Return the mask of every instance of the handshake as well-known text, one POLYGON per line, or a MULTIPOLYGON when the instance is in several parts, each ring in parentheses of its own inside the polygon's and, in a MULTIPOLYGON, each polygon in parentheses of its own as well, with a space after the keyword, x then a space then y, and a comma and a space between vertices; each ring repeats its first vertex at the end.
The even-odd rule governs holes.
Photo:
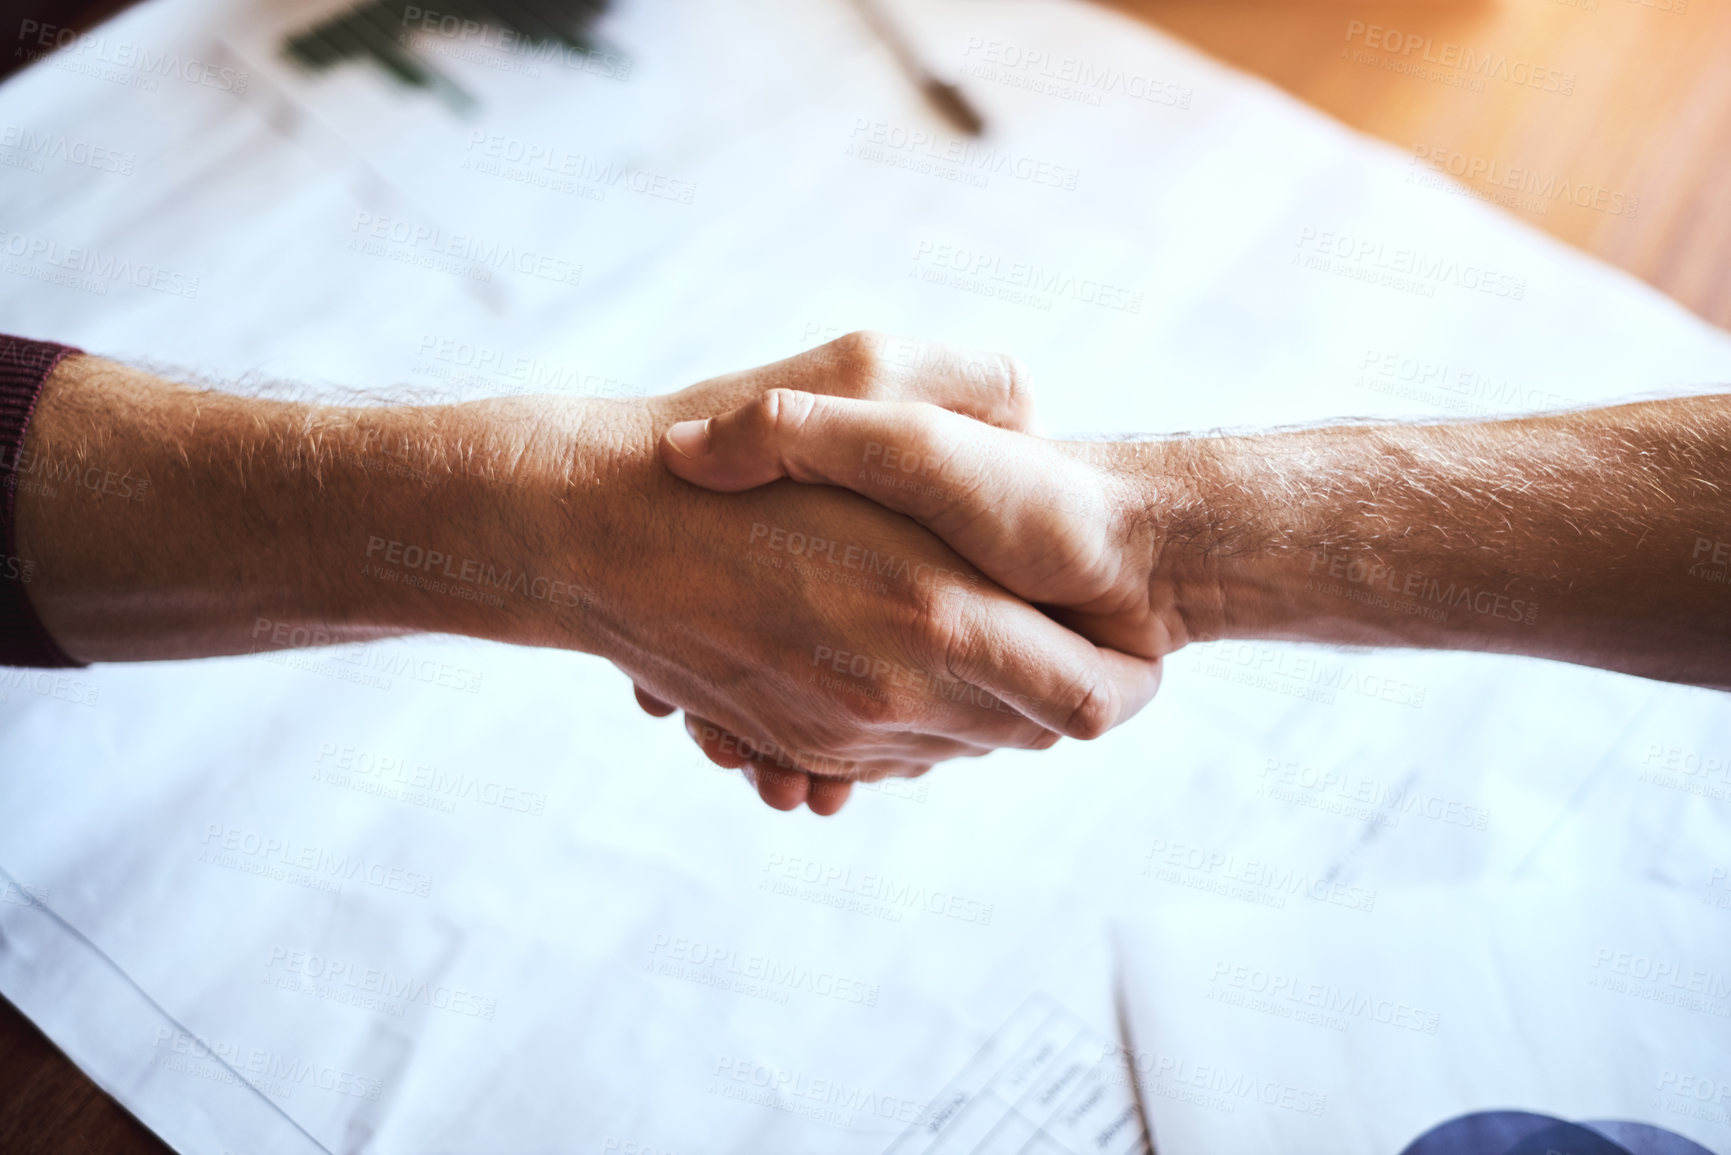
POLYGON ((801 357, 675 394, 654 438, 660 483, 709 500, 666 538, 667 561, 689 579, 721 565, 727 585, 687 584, 676 666, 658 657, 621 661, 651 714, 685 708, 688 731, 714 762, 744 769, 770 806, 834 813, 856 780, 923 773, 941 759, 1097 737, 1139 711, 1158 689, 1162 658, 1189 643, 1227 638, 1522 653, 1721 689, 1731 687, 1731 616, 1722 599, 1727 567, 1700 561, 1731 553, 1699 528, 1731 520, 1731 397, 1700 396, 1476 423, 1360 423, 1268 433, 1060 443, 1031 435, 1026 375, 1012 360, 856 333, 801 357))
POLYGON ((1550 658, 1720 689, 1731 688, 1731 544, 1731 396, 1697 396, 1483 422, 1346 424, 1259 434, 1062 443, 1031 436, 1027 379, 1010 359, 857 333, 782 362, 636 402, 526 395, 439 406, 309 406, 189 389, 96 357, 55 359, 14 462, 18 470, 149 479, 150 502, 112 502, 103 488, 16 486, 17 581, 0 589, 0 659, 37 664, 190 658, 432 631, 606 656, 633 679, 641 706, 658 717, 683 708, 690 733, 714 762, 743 769, 770 806, 834 814, 856 780, 919 775, 943 759, 1097 737, 1137 712, 1157 691, 1163 658, 1189 643, 1227 638, 1488 651, 1550 658))
MULTIPOLYGON (((681 670, 661 660, 625 661, 643 708, 659 717, 685 706, 687 729, 713 762, 745 771, 767 804, 834 814, 856 780, 922 774, 938 761, 1011 747, 1043 750, 1064 736, 1093 739, 1137 712, 1156 692, 1161 657, 1190 640, 1167 569, 1155 565, 1177 494, 1138 467, 1149 446, 1079 445, 1040 440, 1025 432, 1031 416, 1025 373, 1010 359, 855 333, 797 358, 675 394, 678 407, 718 411, 668 424, 659 437, 659 459, 681 482, 737 497, 708 505, 727 519, 719 541, 687 526, 669 536, 669 561, 689 575, 727 561, 730 602, 702 612, 726 617, 727 645, 694 640, 686 656, 713 659, 681 670)), ((723 587, 707 584, 687 595, 695 602, 723 587)))

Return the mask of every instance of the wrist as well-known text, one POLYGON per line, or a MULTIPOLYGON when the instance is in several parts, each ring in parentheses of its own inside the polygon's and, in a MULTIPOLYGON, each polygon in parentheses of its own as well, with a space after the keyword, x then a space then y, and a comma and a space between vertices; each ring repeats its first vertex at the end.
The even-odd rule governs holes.
POLYGON ((1376 448, 1357 433, 1308 431, 1254 436, 1190 438, 1155 443, 1152 454, 1171 503, 1154 496, 1147 516, 1159 527, 1157 559, 1151 574, 1151 597, 1164 598, 1193 641, 1260 639, 1375 645, 1401 644, 1412 624, 1387 608, 1390 600, 1364 584, 1392 572, 1393 543, 1379 535, 1364 510, 1372 504, 1364 484, 1347 482, 1376 448))
POLYGON ((375 420, 363 436, 355 464, 371 477, 390 476, 389 497, 368 504, 341 546, 340 564, 357 575, 365 612, 389 632, 455 633, 509 643, 600 652, 601 638, 593 620, 602 568, 595 544, 609 539, 605 503, 623 498, 615 477, 629 460, 651 454, 654 438, 625 404, 537 397, 516 397, 424 409, 392 410, 375 420))
POLYGON ((1321 500, 1327 488, 1314 473, 1318 448, 1297 435, 1176 438, 1144 445, 1152 483, 1145 489, 1144 517, 1155 529, 1149 593, 1154 604, 1167 606, 1189 641, 1200 642, 1237 638, 1294 638, 1303 636, 1317 608, 1302 593, 1306 567, 1316 544, 1343 529, 1321 500))
POLYGON ((1121 443, 1117 474, 1125 490, 1124 548, 1127 556, 1137 560, 1151 618, 1161 623, 1167 641, 1163 652, 1172 652, 1191 642, 1211 641, 1225 636, 1229 617, 1223 568, 1225 548, 1222 502, 1226 464, 1216 439, 1173 438, 1121 443))

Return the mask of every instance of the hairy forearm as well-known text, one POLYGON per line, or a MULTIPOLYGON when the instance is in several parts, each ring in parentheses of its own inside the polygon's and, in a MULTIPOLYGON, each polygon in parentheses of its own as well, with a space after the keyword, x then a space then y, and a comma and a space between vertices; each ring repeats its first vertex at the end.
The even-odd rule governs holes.
POLYGON ((730 411, 797 385, 825 396, 893 407, 916 398, 988 428, 1023 423, 1026 405, 1013 363, 856 333, 787 360, 633 402, 525 396, 450 406, 335 407, 276 403, 181 387, 99 359, 73 358, 49 378, 26 436, 15 535, 34 580, 28 595, 49 635, 72 657, 91 661, 196 657, 433 631, 586 651, 609 659, 632 679, 653 713, 682 707, 694 732, 740 735, 762 770, 769 752, 801 772, 758 781, 766 801, 833 812, 846 789, 799 786, 812 772, 846 779, 922 772, 938 761, 1006 746, 1043 749, 1062 735, 1092 738, 1135 712, 1158 685, 1158 664, 1098 647, 984 579, 931 533, 859 496, 790 485, 734 497, 701 491, 670 474, 656 447, 671 425, 730 411))
POLYGON ((1148 497, 1142 509, 1154 551, 1154 599, 1171 604, 1191 639, 1260 638, 1370 645, 1468 649, 1544 656, 1677 681, 1731 688, 1731 590, 1725 584, 1731 537, 1731 397, 1706 397, 1634 404, 1584 412, 1487 423, 1341 427, 1254 436, 1185 440, 1136 446, 1135 470, 1148 497))
POLYGON ((538 507, 569 511, 585 487, 572 409, 551 422, 524 400, 449 406, 342 407, 271 402, 187 388, 99 358, 78 356, 61 364, 43 390, 21 454, 16 518, 19 553, 36 568, 30 596, 48 631, 71 656, 88 661, 192 657, 432 631, 571 646, 582 615, 555 612, 583 600, 580 574, 537 572, 529 545, 556 527, 522 519, 523 493, 550 498, 538 507))

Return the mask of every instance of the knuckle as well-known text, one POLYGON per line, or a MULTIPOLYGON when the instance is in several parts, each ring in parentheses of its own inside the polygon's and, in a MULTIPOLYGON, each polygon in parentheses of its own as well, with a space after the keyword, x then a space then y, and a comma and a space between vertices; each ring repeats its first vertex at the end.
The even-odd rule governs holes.
POLYGON ((970 412, 989 423, 1012 429, 1026 429, 1033 420, 1033 404, 1029 370, 1019 359, 1007 354, 975 349, 952 349, 933 366, 944 371, 944 375, 965 383, 970 412))
POLYGON ((779 387, 767 391, 758 399, 750 414, 759 432, 771 434, 795 432, 812 412, 816 399, 812 394, 794 389, 779 387))
POLYGON ((1093 740, 1103 735, 1111 728, 1117 717, 1117 703, 1108 683, 1102 680, 1097 680, 1087 687, 1081 699, 1069 715, 1065 727, 1066 733, 1081 740, 1093 740))
POLYGON ((842 708, 851 722, 861 729, 873 729, 889 725, 898 720, 899 712, 895 704, 885 697, 863 694, 848 694, 842 703, 842 708))
POLYGON ((868 398, 885 385, 890 376, 889 339, 882 333, 861 330, 847 334, 833 341, 830 347, 838 376, 844 385, 851 387, 851 394, 868 398))
POLYGON ((957 599, 935 583, 927 583, 918 588, 914 601, 916 608, 915 636, 919 651, 942 677, 950 680, 971 681, 969 674, 973 668, 974 632, 957 599))
POLYGON ((921 462, 922 475, 941 482, 947 488, 965 497, 980 480, 977 468, 965 464, 973 458, 967 419, 936 405, 925 403, 914 407, 905 427, 907 442, 905 449, 913 461, 921 462))
POLYGON ((1024 363, 1014 356, 1004 354, 999 356, 1000 365, 998 407, 998 416, 1002 424, 1013 428, 1022 429, 1030 425, 1033 417, 1033 402, 1029 370, 1024 363))

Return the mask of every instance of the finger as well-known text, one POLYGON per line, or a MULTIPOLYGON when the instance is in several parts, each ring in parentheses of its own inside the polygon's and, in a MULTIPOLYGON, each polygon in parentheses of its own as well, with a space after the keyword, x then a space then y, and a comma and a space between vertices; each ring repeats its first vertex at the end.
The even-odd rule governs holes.
MULTIPOLYGON (((782 810, 798 806, 796 784, 784 776, 803 771, 807 777, 807 804, 817 797, 819 807, 833 804, 838 809, 833 783, 873 782, 892 777, 911 778, 922 776, 932 768, 932 759, 897 757, 848 761, 827 758, 816 760, 822 769, 792 765, 780 756, 760 753, 739 753, 751 750, 751 744, 725 731, 712 722, 687 714, 687 732, 722 766, 741 769, 748 781, 766 802, 782 810), (829 794, 811 792, 827 782, 829 794)), ((958 747, 967 746, 962 756, 978 756, 992 751, 989 747, 957 743, 958 747)), ((1042 747, 1056 742, 1060 736, 1041 731, 1048 736, 1042 747)))
POLYGON ((923 401, 996 425, 1014 429, 1029 429, 1034 416, 1027 369, 1008 355, 864 331, 848 334, 781 364, 798 370, 785 385, 828 395, 884 402, 923 401))
MULTIPOLYGON (((888 772, 904 773, 910 765, 927 765, 959 757, 978 757, 1004 747, 1046 750, 1061 737, 1038 726, 977 691, 971 696, 988 705, 977 706, 974 713, 991 720, 996 728, 987 734, 979 719, 971 719, 957 710, 954 714, 986 735, 982 741, 912 730, 888 731, 863 737, 849 748, 849 757, 841 758, 810 751, 788 751, 771 742, 754 741, 687 712, 686 729, 711 758, 730 768, 745 761, 786 770, 801 770, 816 776, 847 779, 888 772)), ((946 717, 945 724, 958 729, 962 726, 946 717)))
POLYGON ((954 527, 986 520, 1002 538, 1023 543, 1072 539, 1080 526, 1105 523, 1106 496, 1094 471, 1043 441, 990 426, 927 404, 870 402, 780 389, 768 392, 736 410, 704 420, 675 423, 662 436, 661 457, 674 474, 709 489, 735 493, 781 478, 846 488, 921 522, 942 536, 954 527))
POLYGON ((844 487, 926 526, 966 559, 1018 595, 1035 602, 1082 606, 1101 596, 1121 580, 1124 555, 1112 542, 1114 501, 1107 475, 1045 441, 989 426, 924 404, 878 404, 776 389, 727 414, 668 427, 659 452, 671 473, 709 489, 733 493, 781 478, 844 487))
POLYGON ((864 332, 854 333, 788 359, 754 369, 711 378, 676 393, 655 397, 650 404, 659 421, 690 420, 733 410, 774 388, 788 388, 824 395, 889 402, 922 400, 1007 429, 1031 429, 1033 412, 1026 371, 1016 360, 999 354, 979 352, 864 332))
POLYGON ((688 733, 711 762, 728 769, 741 769, 751 761, 749 755, 742 751, 738 742, 732 734, 713 723, 686 711, 685 726, 688 733))
POLYGON ((943 663, 952 675, 986 691, 1033 722, 1064 735, 1088 741, 1100 736, 1138 712, 1157 692, 1161 674, 1160 662, 1098 647, 1015 598, 1001 597, 961 597, 940 605, 933 612, 943 663))
POLYGON ((950 597, 939 596, 921 620, 932 634, 925 662, 949 678, 921 676, 920 691, 889 701, 896 724, 850 746, 847 759, 751 741, 687 712, 686 729, 713 762, 734 769, 754 759, 782 769, 798 769, 835 777, 858 778, 890 765, 976 755, 1001 747, 1046 749, 1061 735, 1086 740, 1097 738, 1144 708, 1158 690, 1162 663, 1094 645, 1030 606, 999 591, 958 590, 950 597))
POLYGON ((820 774, 833 777, 852 778, 870 763, 804 753, 796 759, 772 743, 750 741, 708 719, 686 711, 685 727, 689 735, 711 761, 730 769, 742 769, 757 788, 756 770, 760 767, 781 771, 820 774))
POLYGON ((1151 657, 1168 654, 1181 647, 1184 641, 1175 637, 1158 619, 1151 621, 1126 614, 1086 612, 1045 603, 1041 608, 1057 622, 1100 646, 1143 657, 1151 657))
POLYGON ((838 812, 847 801, 852 789, 852 782, 848 780, 812 776, 809 780, 806 803, 812 812, 821 816, 830 816, 838 812))
POLYGON ((751 776, 758 793, 765 803, 778 810, 789 811, 796 809, 807 800, 812 778, 803 770, 778 766, 768 758, 751 759, 751 776))
POLYGON ((845 761, 805 751, 785 752, 779 763, 783 765, 796 764, 814 774, 835 777, 849 777, 861 764, 885 761, 919 761, 934 763, 961 757, 977 757, 1008 746, 1020 749, 1045 749, 1059 737, 1037 727, 1015 727, 1011 732, 988 739, 972 738, 965 731, 906 729, 868 731, 850 742, 845 761))
MULTIPOLYGON (((934 763, 960 757, 979 757, 998 749, 1047 750, 1063 736, 1032 719, 977 684, 949 675, 941 667, 918 677, 918 691, 891 691, 885 700, 893 709, 894 721, 853 740, 848 754, 863 761, 912 760, 934 763)), ((813 764, 805 767, 817 774, 828 773, 824 766, 813 764)))
MULTIPOLYGON (((910 763, 905 763, 893 769, 885 768, 872 770, 847 780, 857 784, 876 784, 890 778, 905 778, 910 779, 922 777, 933 768, 929 765, 910 763)), ((814 774, 814 781, 821 777, 814 774)))
POLYGON ((634 692, 637 702, 644 711, 654 717, 665 717, 673 713, 678 708, 655 697, 634 683, 634 692))
POLYGON ((811 777, 802 769, 781 766, 768 757, 741 753, 747 747, 733 735, 705 719, 686 713, 686 727, 688 732, 711 761, 725 768, 742 770, 747 781, 765 803, 778 810, 787 811, 795 809, 806 800, 811 777))
POLYGON ((809 775, 813 784, 827 781, 845 781, 851 783, 875 783, 890 778, 917 778, 932 770, 932 764, 916 761, 894 759, 888 760, 854 763, 854 771, 846 776, 829 775, 813 772, 809 775))
POLYGON ((944 512, 951 504, 949 489, 970 489, 1010 452, 1041 444, 934 407, 910 403, 879 403, 777 388, 730 412, 700 421, 681 422, 671 426, 663 440, 665 462, 678 477, 724 493, 753 488, 780 478, 849 488, 921 521, 944 512))

